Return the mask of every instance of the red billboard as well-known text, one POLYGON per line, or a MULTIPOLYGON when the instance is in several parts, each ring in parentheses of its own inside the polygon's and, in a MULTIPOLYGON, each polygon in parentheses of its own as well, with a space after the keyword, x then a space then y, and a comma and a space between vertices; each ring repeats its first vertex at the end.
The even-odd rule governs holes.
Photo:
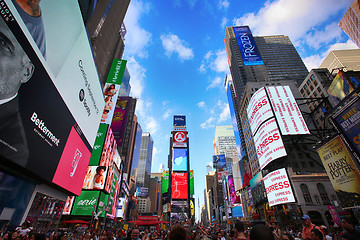
POLYGON ((187 131, 176 131, 175 133, 174 131, 173 138, 173 147, 187 147, 187 131))
POLYGON ((172 195, 171 193, 172 199, 187 199, 188 197, 188 177, 186 172, 173 172, 172 175, 172 195))

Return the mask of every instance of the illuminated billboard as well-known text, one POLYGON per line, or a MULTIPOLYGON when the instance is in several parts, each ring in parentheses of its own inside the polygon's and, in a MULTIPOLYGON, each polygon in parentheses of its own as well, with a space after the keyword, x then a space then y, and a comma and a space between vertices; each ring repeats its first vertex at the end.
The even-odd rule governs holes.
POLYGON ((260 125, 264 122, 270 118, 274 116, 273 112, 271 108, 270 103, 266 94, 266 92, 265 88, 260 88, 259 90, 254 93, 249 102, 247 109, 247 113, 248 119, 252 133, 254 136, 257 131, 260 125))
POLYGON ((181 172, 183 173, 177 172, 173 172, 172 175, 172 191, 171 198, 174 199, 187 199, 188 197, 188 177, 186 172, 181 172))
POLYGON ((194 195, 194 170, 190 170, 190 181, 189 179, 190 183, 189 183, 190 185, 190 195, 194 195))
POLYGON ((233 30, 238 43, 239 48, 242 56, 243 61, 245 66, 252 65, 263 65, 264 63, 261 57, 258 49, 256 45, 250 29, 248 26, 236 26, 238 27, 233 27, 233 30))
POLYGON ((360 206, 360 174, 358 169, 340 136, 337 136, 325 145, 318 149, 318 153, 321 159, 327 174, 338 197, 340 201, 343 208, 354 208, 360 206))
POLYGON ((127 205, 128 200, 127 197, 125 198, 119 198, 119 201, 117 205, 116 214, 115 216, 118 218, 124 218, 124 216, 127 205))
POLYGON ((252 204, 251 205, 261 202, 266 199, 266 191, 264 186, 263 179, 261 171, 255 175, 250 181, 250 186, 251 190, 249 193, 249 198, 251 195, 252 200, 252 204))
POLYGON ((269 98, 271 104, 281 131, 282 135, 291 135, 306 134, 310 134, 309 130, 298 106, 289 86, 274 86, 270 87, 265 87, 268 94, 269 98))
POLYGON ((181 148, 173 148, 173 163, 172 170, 175 171, 186 171, 188 170, 187 165, 187 149, 181 148))
POLYGON ((174 115, 173 123, 173 127, 176 128, 186 128, 186 116, 180 115, 174 115))
POLYGON ((74 202, 72 212, 71 210, 71 215, 76 215, 91 216, 96 208, 97 207, 100 194, 100 191, 82 191, 80 196, 76 197, 74 202))
POLYGON ((0 69, 7 69, 0 71, 0 82, 12 80, 14 85, 7 85, 8 89, 0 91, 0 155, 5 158, 27 169, 47 181, 52 182, 65 189, 75 194, 80 194, 82 180, 85 174, 105 103, 92 53, 78 3, 73 1, 59 2, 42 1, 40 5, 41 15, 37 26, 28 29, 27 15, 15 1, 7 0, 1 2, 2 14, 0 18, 0 31, 7 40, 0 55, 11 53, 11 57, 0 60, 0 69), (63 23, 60 27, 59 22, 63 23), (38 32, 34 33, 35 28, 38 32))
POLYGON ((143 187, 136 187, 136 191, 135 196, 138 197, 148 197, 149 195, 149 188, 143 187))
POLYGON ((174 131, 173 138, 173 147, 187 147, 187 132, 185 131, 176 131, 175 133, 174 131))
POLYGON ((84 189, 88 189, 103 190, 105 187, 106 180, 108 176, 108 168, 110 167, 102 166, 88 166, 87 173, 86 173, 82 188, 84 189))
POLYGON ((343 71, 339 70, 328 89, 328 92, 330 96, 336 105, 339 103, 347 96, 353 91, 356 86, 354 83, 348 81, 348 79, 345 75, 343 71))
POLYGON ((221 155, 214 155, 213 158, 213 167, 215 168, 217 172, 221 172, 226 171, 226 162, 225 155, 223 154, 221 155))
POLYGON ((234 182, 234 180, 233 175, 228 175, 228 184, 230 200, 232 204, 239 203, 240 203, 240 198, 236 193, 234 182))
POLYGON ((111 128, 109 128, 107 124, 100 124, 97 136, 93 150, 90 160, 89 165, 94 166, 100 165, 101 166, 111 166, 113 162, 114 157, 117 150, 117 145, 112 132, 111 128))
POLYGON ((75 196, 68 196, 66 202, 65 201, 64 211, 63 209, 62 215, 68 215, 72 212, 71 211, 75 198, 75 196))
POLYGON ((278 128, 276 122, 275 118, 272 119, 264 123, 259 129, 257 133, 254 137, 254 141, 261 170, 265 167, 271 162, 279 158, 287 155, 280 133, 278 128))
POLYGON ((112 121, 111 128, 117 144, 119 148, 120 147, 122 146, 123 140, 128 119, 131 100, 133 98, 129 97, 119 97, 117 101, 116 102, 115 109, 112 121))
POLYGON ((164 193, 168 192, 169 184, 169 171, 163 171, 162 182, 162 193, 164 193))
POLYGON ((286 168, 282 168, 269 173, 263 178, 264 183, 268 200, 269 204, 270 207, 275 205, 288 203, 293 202, 295 202, 295 198, 291 187, 290 181, 286 172, 286 168))

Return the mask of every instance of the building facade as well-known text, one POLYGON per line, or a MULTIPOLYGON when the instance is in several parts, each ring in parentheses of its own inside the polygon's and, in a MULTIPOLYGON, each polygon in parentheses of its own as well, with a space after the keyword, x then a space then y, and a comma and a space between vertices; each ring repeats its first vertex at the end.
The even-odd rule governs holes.
POLYGON ((151 167, 152 161, 153 146, 154 142, 149 132, 143 132, 142 135, 141 142, 141 146, 139 158, 138 172, 136 180, 136 186, 139 187, 144 187, 149 188, 150 186, 151 167))
POLYGON ((327 68, 331 74, 335 75, 338 71, 336 70, 339 68, 344 68, 347 70, 360 71, 360 49, 352 49, 350 50, 336 50, 330 51, 330 52, 325 59, 324 59, 319 68, 327 68))
POLYGON ((354 1, 341 20, 339 24, 340 28, 349 36, 352 41, 354 41, 357 46, 360 47, 360 3, 358 0, 354 0, 354 1))

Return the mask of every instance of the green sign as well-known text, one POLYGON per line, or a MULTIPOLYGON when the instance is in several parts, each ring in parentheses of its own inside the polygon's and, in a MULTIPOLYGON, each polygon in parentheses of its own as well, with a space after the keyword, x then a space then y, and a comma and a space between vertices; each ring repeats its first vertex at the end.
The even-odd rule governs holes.
POLYGON ((106 83, 116 84, 121 85, 122 80, 124 73, 127 61, 125 60, 118 59, 114 59, 109 72, 106 83))
POLYGON ((163 172, 162 181, 162 193, 164 193, 168 192, 169 184, 169 171, 165 171, 163 172))
POLYGON ((194 170, 190 170, 190 195, 194 195, 194 170))
POLYGON ((101 192, 100 195, 99 202, 98 206, 97 213, 100 211, 102 211, 100 215, 98 216, 101 217, 105 217, 106 211, 105 212, 105 207, 107 206, 109 198, 109 195, 108 195, 103 192, 101 192))
POLYGON ((98 202, 100 191, 82 191, 80 196, 77 196, 74 202, 73 208, 71 214, 72 215, 76 215, 91 216, 96 209, 96 207, 98 202))
POLYGON ((100 161, 101 156, 103 149, 103 147, 105 140, 108 127, 108 125, 106 124, 100 124, 99 127, 97 135, 92 152, 89 164, 89 166, 98 166, 100 161))

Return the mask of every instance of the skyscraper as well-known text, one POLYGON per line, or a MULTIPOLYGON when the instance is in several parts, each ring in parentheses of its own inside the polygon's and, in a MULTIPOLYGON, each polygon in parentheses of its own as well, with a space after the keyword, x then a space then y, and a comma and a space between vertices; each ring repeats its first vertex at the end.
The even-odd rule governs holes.
POLYGON ((339 23, 340 28, 353 40, 358 47, 360 47, 360 1, 358 0, 354 0, 354 1, 339 23))
POLYGON ((139 187, 144 187, 149 188, 150 186, 151 166, 152 162, 153 144, 154 143, 150 133, 146 132, 142 132, 142 136, 140 154, 139 159, 138 172, 136 182, 136 186, 139 187))
POLYGON ((234 134, 233 127, 229 125, 225 126, 216 126, 214 142, 214 155, 218 155, 225 154, 225 157, 235 159, 233 160, 238 159, 238 155, 236 149, 235 137, 234 134))
POLYGON ((331 51, 323 61, 320 66, 320 68, 326 68, 328 69, 330 73, 335 74, 337 73, 337 68, 344 68, 347 70, 360 71, 360 49, 352 49, 348 50, 335 50, 331 51))

